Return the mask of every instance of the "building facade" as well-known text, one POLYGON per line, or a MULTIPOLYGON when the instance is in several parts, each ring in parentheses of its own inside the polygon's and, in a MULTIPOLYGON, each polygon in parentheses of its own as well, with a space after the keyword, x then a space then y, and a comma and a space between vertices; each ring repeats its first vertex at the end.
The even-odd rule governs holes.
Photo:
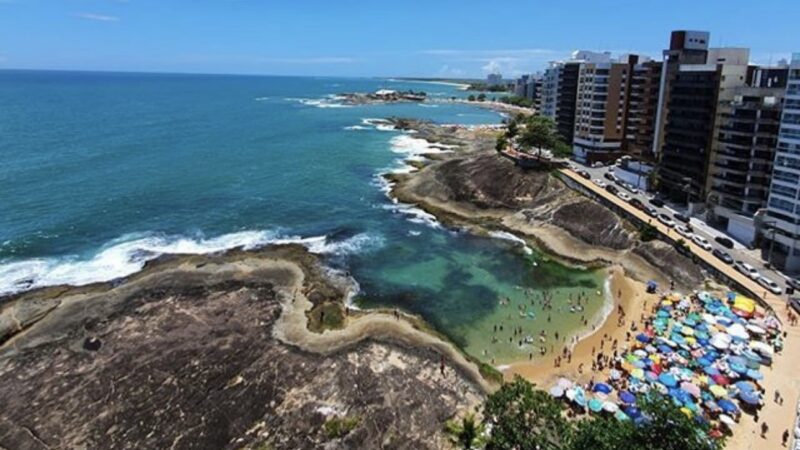
POLYGON ((633 66, 631 75, 626 126, 626 133, 623 148, 624 153, 635 157, 639 160, 654 162, 656 157, 653 147, 655 138, 656 122, 662 67, 662 63, 658 61, 643 61, 633 66))
POLYGON ((769 258, 771 263, 784 270, 794 273, 800 271, 800 207, 799 191, 800 185, 800 53, 793 55, 789 69, 777 147, 773 164, 773 170, 765 219, 764 242, 762 248, 765 258, 769 258))

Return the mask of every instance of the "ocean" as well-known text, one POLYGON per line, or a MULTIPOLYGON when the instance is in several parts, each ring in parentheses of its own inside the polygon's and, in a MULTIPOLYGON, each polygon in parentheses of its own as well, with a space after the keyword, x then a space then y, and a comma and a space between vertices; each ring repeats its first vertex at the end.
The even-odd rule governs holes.
POLYGON ((361 288, 354 300, 359 307, 394 306, 420 315, 476 357, 497 363, 522 358, 537 349, 536 345, 493 339, 495 325, 521 326, 532 336, 542 330, 575 333, 581 328, 579 315, 589 317, 605 306, 602 273, 565 267, 505 236, 479 237, 444 227, 433 217, 412 206, 394 203, 387 195, 381 173, 408 170, 401 160, 429 151, 427 143, 374 120, 393 116, 425 119, 440 123, 483 124, 500 122, 500 114, 466 104, 447 103, 346 106, 336 101, 336 93, 372 91, 380 88, 425 90, 433 100, 465 95, 450 85, 376 79, 67 72, 0 71, 0 296, 56 283, 79 285, 122 277, 140 270, 146 261, 167 253, 209 253, 236 247, 253 248, 275 242, 301 242, 333 268, 350 272, 361 288), (521 305, 543 290, 556 294, 560 309, 549 313, 523 305, 527 314, 517 314, 521 305), (567 312, 566 296, 589 291, 595 299, 580 314, 567 312), (520 304, 514 307, 500 305, 503 298, 520 304))

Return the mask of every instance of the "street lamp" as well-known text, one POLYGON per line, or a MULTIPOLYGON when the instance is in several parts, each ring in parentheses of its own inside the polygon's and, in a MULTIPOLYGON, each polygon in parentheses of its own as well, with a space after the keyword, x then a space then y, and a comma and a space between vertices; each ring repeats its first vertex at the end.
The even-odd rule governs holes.
POLYGON ((763 222, 765 226, 769 228, 772 233, 772 238, 770 241, 770 245, 767 260, 765 264, 765 268, 771 268, 771 263, 774 246, 776 229, 776 220, 769 220, 763 222))
POLYGON ((689 177, 683 177, 682 180, 685 184, 683 188, 687 195, 686 200, 687 209, 687 213, 689 213, 690 207, 690 202, 692 187, 691 183, 693 178, 689 177))

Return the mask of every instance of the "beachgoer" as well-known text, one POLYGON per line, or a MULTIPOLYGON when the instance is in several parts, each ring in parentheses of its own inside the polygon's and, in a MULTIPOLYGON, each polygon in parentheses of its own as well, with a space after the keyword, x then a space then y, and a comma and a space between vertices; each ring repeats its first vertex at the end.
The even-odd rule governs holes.
POLYGON ((787 446, 788 441, 789 437, 789 430, 787 429, 783 432, 782 437, 782 444, 784 447, 787 446))
POLYGON ((762 438, 766 438, 766 435, 769 430, 769 427, 766 422, 762 422, 761 429, 761 436, 762 438))

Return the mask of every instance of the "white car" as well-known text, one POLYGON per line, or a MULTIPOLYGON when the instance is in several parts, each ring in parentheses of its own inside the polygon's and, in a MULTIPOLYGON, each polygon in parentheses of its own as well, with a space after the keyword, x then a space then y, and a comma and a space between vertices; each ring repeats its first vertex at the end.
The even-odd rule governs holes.
POLYGON ((657 218, 660 222, 666 226, 671 228, 675 226, 675 222, 668 216, 667 215, 662 213, 663 214, 659 214, 657 218))
POLYGON ((708 240, 703 237, 698 235, 694 235, 692 238, 695 244, 707 251, 711 251, 712 247, 708 240))
POLYGON ((693 233, 687 228, 683 226, 679 226, 675 228, 678 234, 685 237, 689 239, 693 239, 693 233))
POLYGON ((783 293, 783 292, 779 285, 775 282, 764 276, 759 276, 757 280, 759 284, 765 287, 774 294, 779 295, 783 293))
POLYGON ((617 196, 624 201, 629 202, 631 199, 631 197, 627 194, 623 192, 619 192, 618 191, 617 196))
POLYGON ((601 188, 605 188, 607 184, 600 179, 594 179, 593 181, 597 186, 601 188))
POLYGON ((752 266, 742 261, 735 261, 734 267, 739 271, 754 280, 758 280, 760 277, 760 273, 752 266))
POLYGON ((626 189, 634 195, 639 193, 639 191, 637 188, 630 184, 625 184, 625 189, 626 189))

